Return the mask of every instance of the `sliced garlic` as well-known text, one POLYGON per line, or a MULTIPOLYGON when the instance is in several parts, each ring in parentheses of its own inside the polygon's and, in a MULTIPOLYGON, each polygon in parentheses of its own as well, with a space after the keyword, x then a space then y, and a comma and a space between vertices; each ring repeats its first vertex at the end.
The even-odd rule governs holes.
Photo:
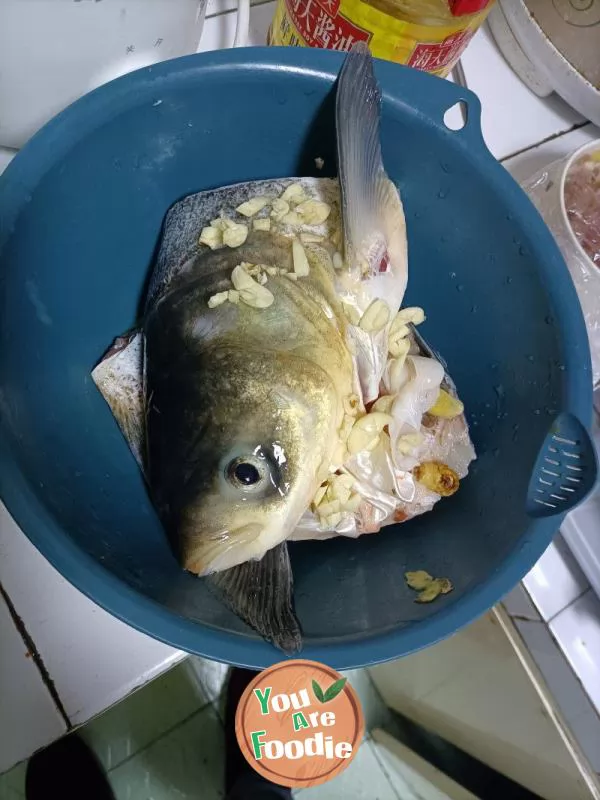
POLYGON ((258 276, 258 283, 263 286, 266 284, 268 279, 266 274, 262 273, 258 276))
POLYGON ((346 317, 351 325, 358 326, 360 321, 361 317, 360 313, 356 307, 346 302, 342 301, 343 310, 346 317))
POLYGON ((246 305, 256 308, 268 308, 274 301, 274 295, 264 286, 262 286, 249 275, 242 265, 238 265, 234 269, 232 273, 231 279, 235 289, 239 292, 239 299, 246 305))
POLYGON ((297 204, 303 202, 306 198, 303 187, 298 183, 293 183, 287 187, 280 197, 280 199, 290 204, 297 204))
POLYGON ((388 351, 394 358, 401 359, 403 363, 410 350, 410 340, 406 337, 410 330, 404 325, 400 330, 401 335, 398 335, 398 331, 393 337, 390 332, 388 344, 388 351))
POLYGON ((281 220, 289 213, 290 209, 289 204, 284 200, 280 199, 276 199, 272 201, 272 205, 271 216, 277 221, 281 220))
POLYGON ((314 160, 316 168, 320 170, 322 170, 324 166, 325 162, 323 158, 317 156, 314 160))
POLYGON ((253 229, 259 231, 270 231, 271 225, 271 221, 269 217, 265 218, 260 218, 253 221, 253 229))
POLYGON ((375 401, 371 408, 371 412, 374 411, 381 412, 386 414, 390 414, 393 404, 396 399, 394 395, 383 395, 375 401))
POLYGON ((240 291, 240 300, 247 305, 259 309, 264 309, 270 307, 274 301, 274 295, 266 287, 256 284, 252 289, 245 289, 240 291))
POLYGON ((359 326, 363 331, 375 333, 383 329, 389 320, 390 314, 390 310, 387 304, 382 299, 374 299, 362 316, 359 322, 359 326))
POLYGON ((244 289, 252 288, 255 284, 255 280, 250 276, 245 268, 245 262, 241 262, 243 263, 238 265, 232 270, 231 280, 236 290, 240 291, 244 289))
POLYGON ((223 217, 219 217, 211 221, 210 226, 218 230, 223 231, 227 228, 227 223, 231 222, 223 217))
POLYGON ((463 403, 457 398, 451 395, 445 389, 441 389, 434 405, 427 412, 433 416, 446 419, 451 419, 456 417, 463 413, 464 409, 463 403))
POLYGON ((321 502, 325 496, 328 488, 328 483, 320 486, 317 490, 313 499, 312 504, 315 508, 318 507, 321 502))
POLYGON ((429 603, 435 600, 442 592, 440 580, 434 579, 421 591, 419 593, 415 599, 415 603, 429 603))
POLYGON ((343 258, 340 252, 336 251, 333 255, 332 259, 333 267, 338 270, 343 268, 343 258))
POLYGON ((233 289, 228 291, 228 300, 230 303, 237 304, 239 303, 239 293, 237 290, 233 289))
POLYGON ((347 444, 348 451, 353 455, 364 450, 373 450, 378 444, 380 439, 380 435, 384 427, 390 424, 392 418, 390 415, 379 412, 372 412, 360 418, 355 422, 351 431, 348 437, 347 444))
POLYGON ((355 482, 353 477, 347 474, 342 474, 338 475, 334 475, 330 480, 330 490, 332 499, 339 501, 342 506, 349 500, 351 492, 355 482))
POLYGON ((311 225, 319 225, 326 221, 331 212, 331 208, 326 202, 315 200, 307 200, 296 205, 296 213, 300 215, 304 224, 311 225))
POLYGON ((398 452, 402 455, 409 455, 422 443, 423 439, 422 435, 419 433, 410 433, 399 437, 396 445, 398 452))
MULTIPOLYGON (((390 337, 396 334, 409 324, 418 325, 422 323, 425 319, 425 315, 423 309, 419 307, 407 307, 398 311, 390 327, 390 337)), ((408 327, 406 332, 408 334, 408 327)))
POLYGON ((429 573, 423 570, 418 570, 416 571, 412 571, 406 572, 404 576, 408 587, 417 591, 420 591, 426 588, 434 579, 429 573))
POLYGON ((276 276, 281 273, 280 272, 278 268, 274 267, 266 266, 265 269, 266 274, 272 277, 276 276))
POLYGON ((339 441, 338 442, 335 447, 331 462, 329 469, 330 472, 334 472, 343 464, 344 464, 348 457, 348 453, 346 447, 345 442, 339 441))
POLYGON ((224 303, 228 301, 228 291, 227 291, 217 293, 209 298, 208 303, 208 307, 212 309, 219 306, 224 303))
POLYGON ((298 279, 298 275, 294 273, 290 273, 284 272, 283 275, 293 281, 297 281, 298 279))
POLYGON ((404 576, 408 587, 418 592, 415 602, 420 603, 428 603, 433 601, 441 594, 446 594, 452 591, 454 587, 451 581, 447 578, 435 578, 427 572, 422 570, 411 572, 406 572, 404 576))
POLYGON ((270 198, 257 196, 239 205, 235 210, 242 215, 248 217, 252 217, 264 208, 270 203, 270 198))
POLYGON ((223 235, 221 230, 211 225, 203 228, 199 239, 199 243, 208 246, 210 249, 215 250, 223 245, 223 235))
POLYGON ((292 243, 292 253, 294 269, 294 273, 299 277, 305 277, 309 275, 310 269, 304 248, 299 240, 294 239, 292 243))
POLYGON ((232 222, 223 233, 223 243, 230 248, 234 248, 240 246, 245 242, 248 235, 248 228, 246 224, 232 222))
POLYGON ((391 423, 392 417, 388 414, 377 412, 371 412, 358 420, 355 424, 365 430, 381 432, 385 427, 391 423))
POLYGON ((241 262, 240 266, 242 267, 247 274, 254 278, 258 277, 261 273, 261 268, 258 264, 254 264, 247 262, 241 262))
POLYGON ((324 237, 320 235, 306 232, 301 232, 299 236, 302 243, 307 244, 316 243, 320 243, 324 241, 324 237))
POLYGON ((321 525, 326 529, 335 529, 338 524, 342 521, 343 516, 341 512, 337 512, 332 514, 321 519, 321 525))
POLYGON ((329 515, 335 513, 339 512, 341 507, 339 500, 336 499, 329 502, 321 502, 318 508, 319 515, 324 517, 329 515))
POLYGON ((293 227, 298 227, 304 224, 302 218, 294 211, 290 211, 280 220, 283 225, 287 225, 293 227))
POLYGON ((360 404, 360 397, 355 393, 343 398, 343 404, 344 410, 347 415, 355 416, 357 414, 360 404))
POLYGON ((348 436, 347 445, 348 452, 352 455, 364 451, 370 451, 376 448, 379 442, 380 438, 379 434, 374 434, 358 429, 353 429, 348 436))
POLYGON ((358 493, 351 493, 350 497, 342 506, 343 510, 349 512, 354 513, 358 512, 360 506, 363 500, 362 496, 358 493))
POLYGON ((387 383, 389 389, 393 394, 397 394, 404 386, 408 381, 410 377, 410 373, 405 356, 397 359, 391 359, 388 363, 387 369, 388 373, 387 383))
POLYGON ((339 431, 339 435, 342 441, 346 441, 354 424, 355 420, 355 415, 345 414, 343 420, 342 424, 339 431))

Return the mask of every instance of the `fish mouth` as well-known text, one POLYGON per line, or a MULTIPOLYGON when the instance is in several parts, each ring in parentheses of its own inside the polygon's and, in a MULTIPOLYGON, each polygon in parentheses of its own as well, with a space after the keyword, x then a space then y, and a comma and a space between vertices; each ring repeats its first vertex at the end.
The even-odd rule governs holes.
POLYGON ((250 560, 259 560, 270 547, 274 546, 277 542, 267 545, 262 541, 264 528, 257 523, 249 523, 232 530, 224 531, 207 537, 198 535, 197 531, 186 536, 184 531, 181 539, 180 549, 181 563, 184 569, 199 576, 204 576, 209 574, 226 570, 250 560))

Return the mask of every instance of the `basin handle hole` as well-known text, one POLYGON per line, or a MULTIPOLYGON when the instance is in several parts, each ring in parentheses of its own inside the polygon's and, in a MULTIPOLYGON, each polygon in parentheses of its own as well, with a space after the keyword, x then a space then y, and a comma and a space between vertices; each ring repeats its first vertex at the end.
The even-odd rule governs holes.
POLYGON ((468 107, 465 101, 462 100, 457 102, 447 109, 443 118, 445 126, 452 131, 460 131, 465 127, 468 121, 468 107))

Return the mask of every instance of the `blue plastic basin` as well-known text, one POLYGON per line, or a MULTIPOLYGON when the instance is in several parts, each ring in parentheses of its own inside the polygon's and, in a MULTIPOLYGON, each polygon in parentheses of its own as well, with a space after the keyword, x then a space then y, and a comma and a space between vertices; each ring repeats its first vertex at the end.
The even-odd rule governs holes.
MULTIPOLYGON (((90 371, 114 336, 133 324, 167 208, 186 194, 247 179, 336 173, 332 87, 344 57, 337 53, 307 49, 256 48, 195 55, 137 71, 92 92, 54 119, 25 146, 0 179, 0 495, 28 537, 67 579, 115 616, 159 639, 190 652, 241 665, 265 666, 281 659, 281 654, 258 638, 209 594, 203 582, 180 570, 149 501, 141 475, 111 413, 90 378, 90 371), (323 173, 316 170, 315 157, 326 160, 323 173)), ((479 102, 468 90, 419 72, 377 61, 375 69, 383 91, 382 146, 387 170, 402 192, 408 225, 410 275, 407 302, 425 306, 428 318, 421 332, 444 356, 466 406, 478 459, 458 494, 419 519, 355 541, 339 540, 292 545, 297 608, 306 638, 304 655, 343 669, 394 658, 438 641, 479 616, 513 587, 538 559, 558 528, 562 515, 537 519, 527 513, 526 494, 537 454, 557 413, 568 412, 588 426, 592 409, 588 342, 575 291, 554 241, 528 199, 484 146, 479 127, 479 102), (429 605, 417 605, 402 576, 406 569, 421 569, 453 579, 455 591, 429 605), (456 133, 443 126, 444 111, 460 99, 468 105, 468 125, 456 133)))

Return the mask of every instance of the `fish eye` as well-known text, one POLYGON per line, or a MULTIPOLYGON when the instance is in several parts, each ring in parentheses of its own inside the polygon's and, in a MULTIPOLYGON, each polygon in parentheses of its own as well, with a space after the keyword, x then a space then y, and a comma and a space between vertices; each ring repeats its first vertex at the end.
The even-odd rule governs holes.
POLYGON ((265 466, 252 457, 246 458, 238 458, 229 463, 227 470, 227 474, 228 478, 233 485, 239 488, 246 488, 250 489, 263 482, 266 476, 265 466))

